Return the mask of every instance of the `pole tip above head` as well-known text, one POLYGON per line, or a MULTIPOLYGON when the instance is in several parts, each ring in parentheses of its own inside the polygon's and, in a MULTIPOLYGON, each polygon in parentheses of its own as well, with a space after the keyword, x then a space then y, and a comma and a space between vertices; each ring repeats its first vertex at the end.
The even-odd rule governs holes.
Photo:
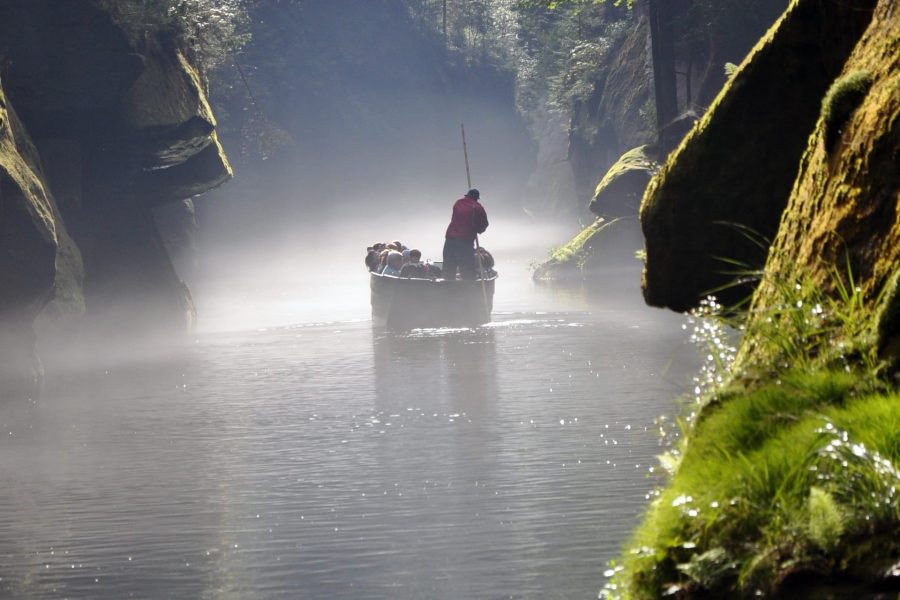
POLYGON ((466 196, 473 198, 477 200, 480 199, 480 191, 475 188, 471 188, 466 194, 466 196))

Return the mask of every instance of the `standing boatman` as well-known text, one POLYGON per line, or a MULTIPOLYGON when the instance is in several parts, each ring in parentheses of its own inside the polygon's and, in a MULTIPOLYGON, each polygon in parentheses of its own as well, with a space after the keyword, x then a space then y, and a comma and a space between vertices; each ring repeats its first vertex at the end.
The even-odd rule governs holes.
POLYGON ((484 232, 488 226, 488 220, 484 209, 480 202, 480 193, 478 189, 473 188, 468 191, 464 197, 456 201, 453 208, 451 221, 446 231, 443 252, 443 277, 447 280, 454 280, 458 268, 461 279, 476 279, 476 268, 474 250, 477 235, 484 232))

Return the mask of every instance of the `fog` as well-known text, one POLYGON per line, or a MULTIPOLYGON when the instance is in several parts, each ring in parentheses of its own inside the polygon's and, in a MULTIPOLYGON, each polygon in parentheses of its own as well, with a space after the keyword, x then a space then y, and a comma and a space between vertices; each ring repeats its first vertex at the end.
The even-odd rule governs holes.
POLYGON ((292 15, 260 13, 258 26, 271 28, 241 53, 255 101, 239 85, 215 100, 223 109, 223 144, 234 164, 235 180, 196 200, 198 234, 193 248, 172 249, 176 266, 193 292, 201 330, 231 330, 310 322, 369 318, 368 278, 362 261, 368 244, 398 239, 433 260, 441 260, 443 240, 453 203, 469 189, 460 126, 465 124, 472 187, 479 187, 491 225, 480 240, 502 266, 508 263, 520 279, 527 279, 527 261, 542 259, 551 245, 562 243, 577 231, 577 224, 551 215, 536 215, 528 208, 541 204, 526 184, 535 167, 537 144, 516 112, 512 75, 488 64, 467 66, 435 45, 434 35, 418 30, 403 14, 395 14, 391 37, 373 25, 397 10, 380 3, 360 3, 354 19, 323 3, 311 3, 303 12, 315 25, 302 20, 289 27, 292 15), (254 136, 274 135, 283 143, 263 156, 254 136), (300 51, 312 44, 321 55, 300 51), (279 57, 276 66, 267 61, 271 53, 279 57), (306 46, 296 41, 295 36, 306 36, 306 46))

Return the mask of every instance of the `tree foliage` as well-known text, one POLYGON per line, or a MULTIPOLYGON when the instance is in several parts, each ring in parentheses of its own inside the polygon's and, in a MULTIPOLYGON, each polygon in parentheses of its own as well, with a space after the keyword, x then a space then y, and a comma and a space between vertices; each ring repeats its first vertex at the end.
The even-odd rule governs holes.
POLYGON ((604 2, 593 0, 573 0, 554 2, 543 0, 403 0, 416 20, 444 37, 447 51, 470 64, 488 64, 514 72, 516 80, 518 110, 525 115, 547 107, 567 117, 574 105, 591 94, 600 75, 599 68, 617 39, 621 37, 634 17, 625 7, 627 0, 604 2))
POLYGON ((248 22, 246 7, 243 0, 96 0, 98 5, 109 13, 113 21, 120 26, 133 43, 140 44, 149 41, 170 41, 191 55, 197 65, 206 73, 229 59, 230 55, 248 41, 250 35, 246 33, 248 22))

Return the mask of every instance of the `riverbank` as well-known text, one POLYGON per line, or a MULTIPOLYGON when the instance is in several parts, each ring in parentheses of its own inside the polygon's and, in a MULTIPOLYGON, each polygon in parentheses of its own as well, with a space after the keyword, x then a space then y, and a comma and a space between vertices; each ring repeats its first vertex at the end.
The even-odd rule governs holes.
POLYGON ((679 464, 671 481, 653 502, 641 527, 634 535, 608 591, 609 597, 654 598, 664 594, 680 597, 766 597, 803 588, 808 581, 856 583, 855 592, 897 588, 896 562, 900 549, 900 507, 897 492, 900 456, 900 393, 846 370, 791 371, 779 379, 753 390, 735 385, 718 394, 696 421, 673 458, 679 464))
POLYGON ((900 400, 895 365, 879 357, 879 343, 871 324, 892 305, 893 285, 874 302, 865 302, 858 290, 831 300, 807 284, 775 286, 783 293, 771 306, 725 319, 719 306, 707 301, 694 315, 693 340, 707 356, 682 422, 682 439, 662 460, 672 475, 666 487, 654 493, 655 498, 621 558, 605 573, 611 578, 603 592, 606 598, 741 598, 764 597, 817 598, 880 598, 879 593, 900 591, 900 400), (746 332, 739 351, 729 345, 726 322, 739 323, 746 332))

